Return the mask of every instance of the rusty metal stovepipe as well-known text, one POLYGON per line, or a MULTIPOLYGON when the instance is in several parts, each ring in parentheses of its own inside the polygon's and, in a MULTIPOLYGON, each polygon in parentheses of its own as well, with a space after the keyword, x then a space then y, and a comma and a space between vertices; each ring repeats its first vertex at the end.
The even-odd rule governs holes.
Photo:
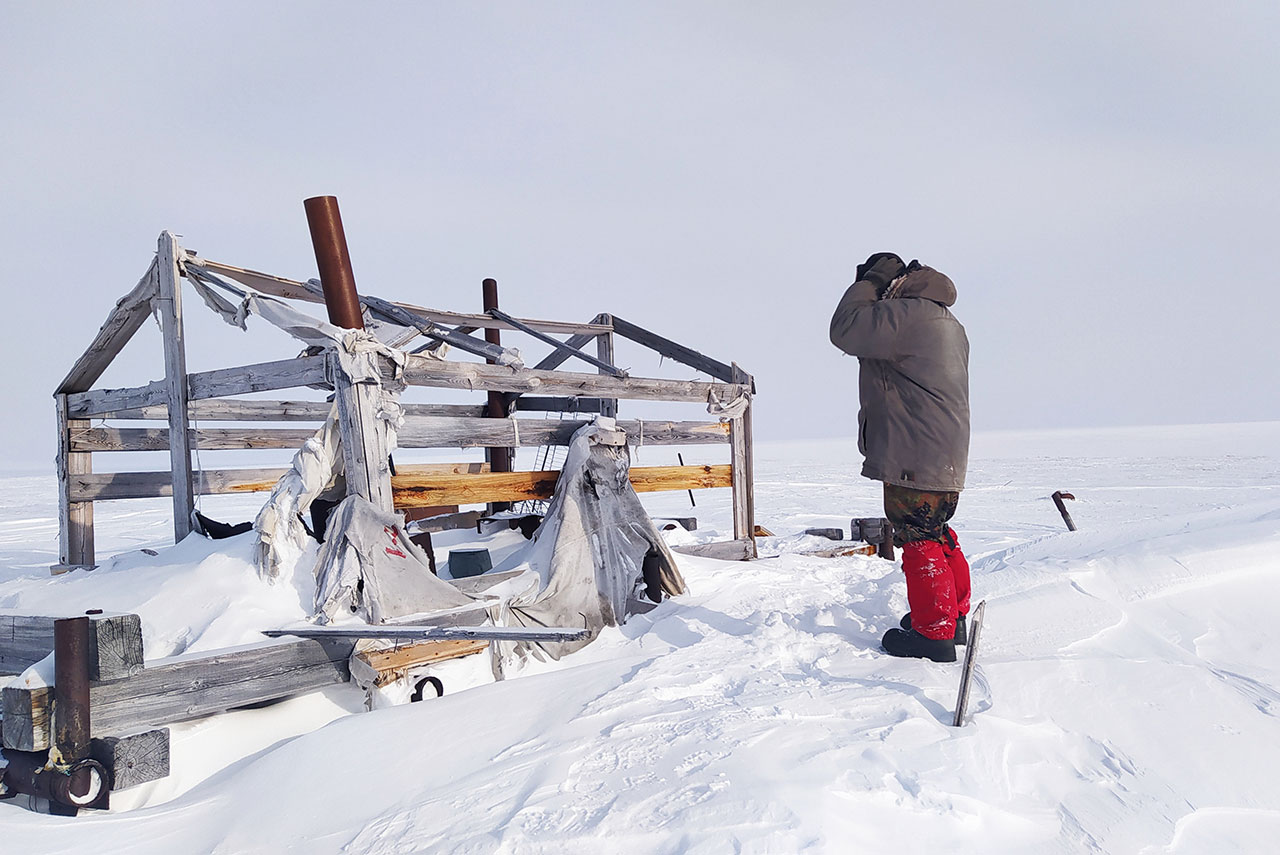
POLYGON ((310 231, 329 321, 340 328, 364 330, 363 317, 340 213, 337 198, 332 196, 319 196, 303 200, 310 231))

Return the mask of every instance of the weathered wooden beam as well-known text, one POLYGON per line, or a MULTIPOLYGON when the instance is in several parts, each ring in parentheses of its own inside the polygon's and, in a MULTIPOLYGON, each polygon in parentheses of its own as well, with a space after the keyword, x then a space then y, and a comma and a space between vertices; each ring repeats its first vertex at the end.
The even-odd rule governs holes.
MULTIPOLYGON (((308 291, 304 283, 201 258, 200 264, 214 272, 233 278, 264 293, 285 298, 319 303, 324 301, 308 291)), ((514 329, 509 324, 486 315, 458 313, 426 308, 407 303, 396 301, 394 305, 433 323, 442 323, 458 326, 468 326, 472 329, 514 329)), ((541 332, 567 334, 585 333, 594 335, 602 331, 597 325, 521 318, 521 322, 541 332)))
POLYGON ((163 381, 154 381, 140 387, 103 389, 67 394, 68 416, 73 419, 99 418, 100 413, 165 404, 167 397, 167 387, 163 381))
MULTIPOLYGON (((447 504, 480 504, 499 501, 510 502, 551 498, 559 474, 556 470, 528 472, 490 473, 480 475, 454 476, 400 477, 394 480, 395 503, 399 507, 429 506, 447 504)), ((636 492, 650 492, 731 487, 731 467, 727 465, 637 467, 630 470, 631 485, 636 492)))
POLYGON ((164 354, 166 398, 170 439, 174 539, 178 543, 191 532, 193 526, 194 498, 187 406, 189 393, 183 322, 179 261, 183 254, 174 236, 166 230, 159 236, 157 253, 158 293, 155 300, 161 324, 164 354))
POLYGON ((50 747, 52 741, 53 719, 53 691, 47 686, 31 688, 7 686, 0 690, 0 745, 8 749, 24 751, 42 751, 50 747))
POLYGON ((750 389, 743 385, 692 381, 680 381, 631 377, 624 379, 601 375, 557 371, 517 370, 476 363, 449 362, 409 355, 403 378, 410 385, 474 390, 510 392, 648 400, 707 402, 713 392, 719 400, 732 400, 750 389))
MULTIPOLYGON (((250 449, 296 449, 315 434, 314 429, 275 429, 202 428, 189 430, 190 446, 203 451, 250 449)), ((169 433, 167 428, 95 428, 83 430, 73 436, 71 447, 76 451, 115 452, 169 450, 169 433)))
POLYGON ((750 384, 750 376, 736 366, 726 364, 706 356, 690 348, 658 335, 616 316, 611 316, 613 331, 621 336, 651 349, 666 357, 674 360, 727 383, 742 384, 750 384))
POLYGON ((206 399, 322 384, 326 381, 325 354, 268 362, 191 374, 189 378, 190 399, 206 399))
MULTIPOLYGON (((88 654, 90 679, 104 682, 127 678, 142 669, 143 654, 140 618, 135 614, 90 615, 91 644, 88 654)), ((44 658, 54 650, 54 623, 57 618, 49 616, 0 615, 0 674, 17 674, 44 658)))
POLYGON ((44 616, 0 615, 0 674, 18 674, 34 663, 46 657, 53 649, 53 618, 44 616))
MULTIPOLYGON (((550 354, 534 366, 534 370, 554 370, 566 361, 570 356, 569 350, 579 350, 596 339, 599 334, 583 333, 577 333, 567 339, 550 354)), ((590 323, 597 326, 608 326, 608 315, 597 315, 590 323)))
MULTIPOLYGON (((324 354, 195 373, 188 376, 188 401, 307 386, 326 382, 324 354)), ((100 418, 112 413, 165 405, 165 419, 168 415, 167 405, 168 389, 166 381, 154 381, 144 386, 128 388, 94 390, 67 395, 69 416, 73 418, 100 418)))
POLYGON ((86 391, 95 383, 119 352, 143 324, 150 313, 153 299, 158 291, 157 261, 153 260, 146 272, 134 288, 116 304, 88 348, 75 363, 56 390, 55 395, 86 391))
POLYGON ((112 736, 96 738, 91 741, 90 756, 104 766, 110 774, 112 791, 122 790, 168 776, 170 772, 170 737, 168 728, 159 728, 125 736, 112 736))
MULTIPOLYGON (((193 654, 148 662, 144 670, 127 680, 90 686, 91 736, 106 737, 135 732, 151 727, 200 717, 246 705, 282 698, 349 680, 348 660, 354 643, 340 639, 273 642, 226 649, 206 654, 193 654)), ((9 686, 3 689, 3 747, 31 751, 49 748, 49 690, 9 686)))
MULTIPOLYGON (((330 401, 224 399, 191 400, 187 406, 191 420, 208 421, 317 422, 327 419, 332 407, 330 401)), ((484 411, 483 405, 402 403, 401 408, 405 415, 480 417, 484 411)), ((95 418, 118 420, 167 420, 167 405, 162 404, 153 406, 98 413, 95 418)), ((553 402, 582 400, 585 406, 579 412, 595 412, 586 408, 592 399, 543 399, 553 403, 545 411, 555 411, 553 402)))
POLYGON ((76 502, 72 500, 72 478, 92 472, 92 455, 74 450, 75 438, 90 428, 90 421, 70 418, 67 395, 59 393, 55 397, 57 412, 58 454, 56 462, 59 496, 59 563, 66 566, 91 565, 95 562, 95 547, 93 506, 91 502, 76 502))
POLYGON ((568 358, 575 358, 583 360, 596 367, 599 373, 617 377, 624 377, 628 376, 626 371, 619 369, 611 363, 585 353, 581 349, 573 347, 537 330, 532 328, 513 317, 503 312, 497 306, 487 309, 488 314, 500 320, 504 320, 516 329, 529 335, 544 343, 549 344, 568 358))
POLYGON ((750 539, 744 538, 732 540, 670 547, 675 552, 692 556, 713 558, 721 560, 750 560, 756 556, 754 541, 750 539))
MULTIPOLYGON (((128 472, 124 473, 99 473, 71 478, 72 497, 78 501, 168 497, 171 493, 171 483, 167 472, 128 472)), ((198 495, 216 495, 238 493, 269 492, 289 469, 272 467, 219 470, 205 469, 195 473, 195 489, 198 495)), ((482 464, 468 463, 452 464, 403 464, 396 467, 401 477, 438 474, 466 474, 482 464)))
MULTIPOLYGON (((535 447, 550 445, 568 445, 575 431, 591 422, 584 420, 510 419, 466 419, 443 417, 408 417, 397 433, 399 445, 404 448, 535 447)), ((618 428, 626 432, 629 443, 650 445, 690 445, 727 443, 729 436, 729 425, 719 422, 631 421, 618 422, 618 428)))

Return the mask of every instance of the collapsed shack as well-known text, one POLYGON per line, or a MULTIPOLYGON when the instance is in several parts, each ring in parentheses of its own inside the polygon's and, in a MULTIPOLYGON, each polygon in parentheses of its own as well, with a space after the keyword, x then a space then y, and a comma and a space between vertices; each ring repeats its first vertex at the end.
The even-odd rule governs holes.
MULTIPOLYGON (((689 551, 733 560, 754 558, 750 374, 606 313, 582 323, 519 319, 496 309, 496 285, 486 280, 486 314, 446 312, 356 294, 340 230, 326 248, 312 221, 321 279, 299 282, 205 259, 162 232, 156 257, 134 290, 121 299, 57 390, 60 557, 54 573, 94 567, 94 502, 172 496, 175 543, 199 528, 195 496, 247 492, 271 493, 254 523, 259 571, 269 579, 298 555, 308 533, 303 517, 321 499, 334 504, 317 564, 316 622, 416 625, 424 641, 406 646, 299 629, 293 639, 168 661, 142 662, 141 629, 109 650, 128 665, 107 678, 86 677, 82 717, 66 733, 51 721, 62 686, 38 679, 4 687, 0 785, 59 802, 64 809, 105 805, 109 791, 167 774, 167 732, 161 725, 351 680, 373 687, 432 661, 489 649, 496 667, 529 656, 559 657, 684 587, 675 559, 641 505, 636 492, 731 487, 734 537, 689 551), (514 502, 551 501, 520 560, 473 579, 441 580, 405 526, 404 515, 431 515, 429 531, 475 525, 476 513, 461 513, 461 505, 485 504, 490 515, 514 502), (187 373, 180 283, 185 280, 209 308, 244 330, 250 315, 286 331, 306 347, 295 359, 187 373), (150 314, 161 324, 165 378, 132 389, 91 388, 150 314), (612 364, 618 335, 709 376, 710 381, 637 378, 612 364), (628 445, 728 445, 727 464, 631 467, 628 445), (296 449, 292 465, 284 469, 192 469, 194 450, 296 449), (699 422, 616 419, 620 399, 704 404, 715 419, 699 422), (171 471, 94 473, 93 454, 169 450, 171 471), (485 447, 485 464, 392 465, 396 448, 462 448, 485 447), (515 448, 567 448, 561 469, 511 471, 515 448), (532 368, 499 341, 498 330, 521 333, 553 348, 532 368), (403 401, 405 391, 425 388, 485 393, 483 405, 403 401), (250 398, 243 396, 308 387, 333 393, 328 401, 250 398), (326 305, 328 323, 298 308, 298 303, 326 305), (593 373, 561 370, 568 360, 587 362, 593 373), (319 429, 278 428, 281 422, 320 422, 319 429), (155 760, 135 769, 129 746, 155 760), (446 358, 458 350, 485 362, 446 358), (75 785, 51 790, 74 772, 75 785), (559 414, 558 420, 520 415, 559 414)), ((16 673, 47 656, 62 620, 43 616, 0 616, 0 673, 16 673)), ((97 616, 88 625, 93 638, 115 639, 117 624, 133 628, 138 616, 97 616)))

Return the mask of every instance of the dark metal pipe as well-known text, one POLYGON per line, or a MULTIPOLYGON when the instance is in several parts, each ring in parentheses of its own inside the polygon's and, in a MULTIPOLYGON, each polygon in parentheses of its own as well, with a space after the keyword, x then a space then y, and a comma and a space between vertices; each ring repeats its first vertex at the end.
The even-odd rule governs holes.
POLYGON ((1055 491, 1051 497, 1060 513, 1067 526, 1068 530, 1073 532, 1077 530, 1076 526, 1064 503, 1064 499, 1074 500, 1074 495, 1060 491, 1055 491))
MULTIPOLYGON (((512 472, 512 458, 511 449, 502 447, 489 448, 489 457, 491 472, 512 472)), ((505 393, 492 391, 488 393, 486 416, 490 418, 506 418, 508 414, 505 393)), ((495 279, 487 278, 482 281, 482 291, 483 309, 485 313, 498 309, 498 284, 495 279)), ((485 330, 485 339, 488 343, 501 346, 500 329, 489 328, 485 330)), ((510 503, 490 503, 491 513, 510 509, 510 503)), ((494 365, 494 360, 488 358, 487 362, 494 365)))
POLYGON ((52 812, 63 815, 75 815, 79 808, 105 808, 109 807, 110 777, 103 764, 91 759, 82 759, 69 766, 65 771, 52 767, 48 761, 48 751, 25 752, 8 749, 0 749, 5 765, 0 768, 0 778, 7 793, 20 793, 48 800, 54 805, 52 812), (76 785, 81 781, 84 785, 82 789, 76 785))
POLYGON ((303 200, 326 306, 330 322, 339 327, 360 330, 364 329, 362 313, 337 200, 334 196, 319 196, 303 200))
MULTIPOLYGON (((89 756, 90 742, 90 674, 89 659, 91 643, 91 621, 89 617, 78 617, 54 621, 54 665, 55 675, 54 698, 54 745, 57 751, 59 765, 67 767, 89 756)), ((71 784, 76 795, 83 795, 88 791, 89 783, 87 777, 82 776, 71 784)))

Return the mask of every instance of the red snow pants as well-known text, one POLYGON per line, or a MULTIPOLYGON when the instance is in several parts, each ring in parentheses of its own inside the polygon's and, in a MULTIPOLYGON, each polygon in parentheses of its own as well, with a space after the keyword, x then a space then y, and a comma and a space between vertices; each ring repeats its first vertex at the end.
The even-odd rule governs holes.
POLYGON ((953 531, 946 522, 954 515, 959 494, 916 490, 885 484, 885 514, 895 526, 895 537, 903 551, 902 564, 906 581, 912 628, 931 640, 954 638, 957 615, 968 614, 971 594, 969 566, 953 531))

